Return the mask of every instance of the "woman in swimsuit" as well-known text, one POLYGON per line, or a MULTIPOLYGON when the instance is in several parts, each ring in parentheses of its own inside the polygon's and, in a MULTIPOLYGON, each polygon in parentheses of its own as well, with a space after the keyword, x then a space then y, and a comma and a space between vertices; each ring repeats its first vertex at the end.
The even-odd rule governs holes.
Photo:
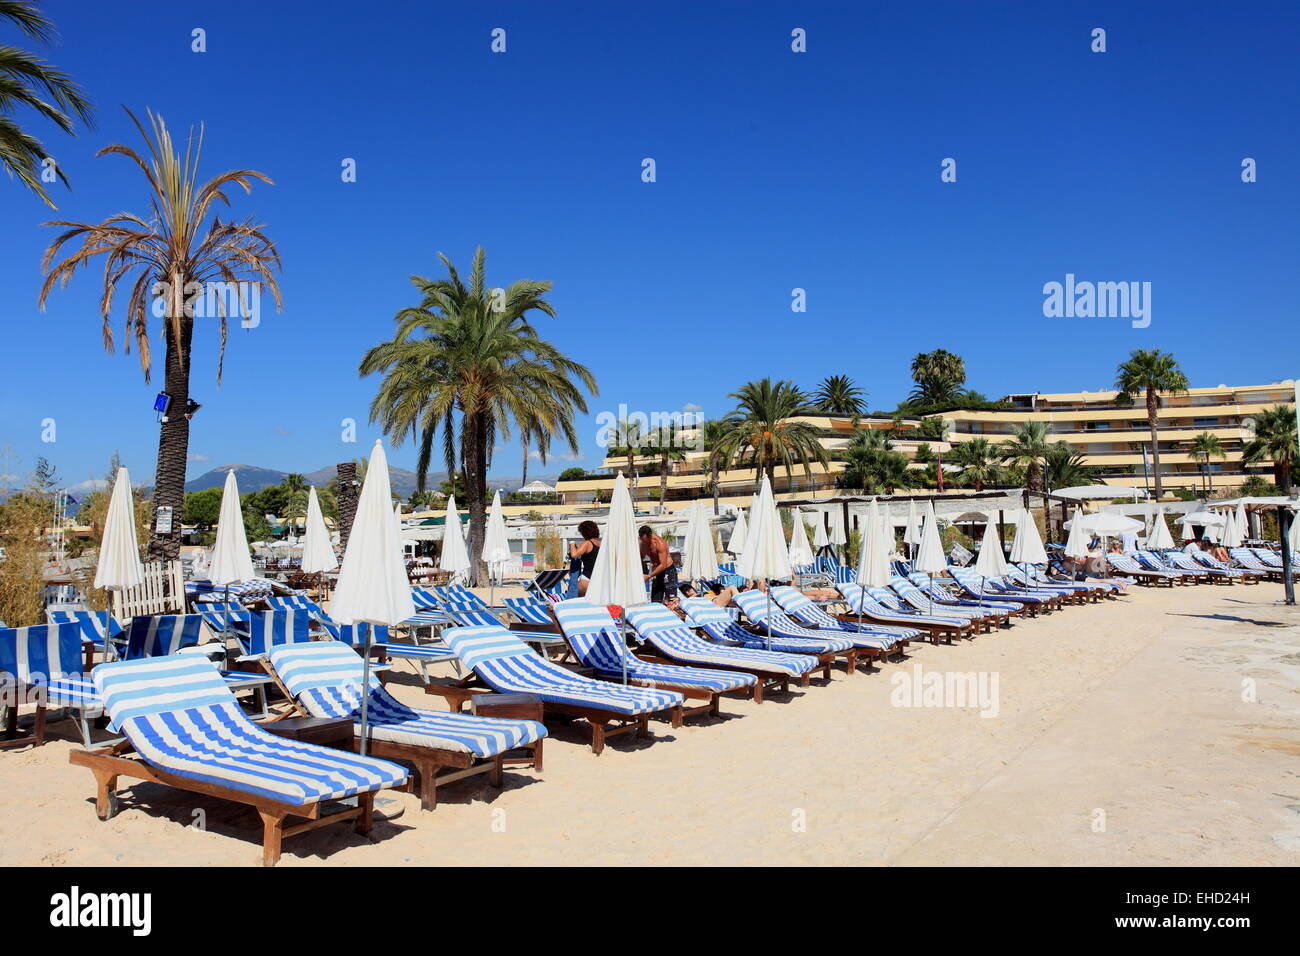
POLYGON ((599 537, 599 527, 594 521, 586 520, 579 524, 577 530, 584 540, 575 544, 571 544, 569 550, 571 559, 579 562, 578 595, 583 597, 587 590, 601 544, 599 537))

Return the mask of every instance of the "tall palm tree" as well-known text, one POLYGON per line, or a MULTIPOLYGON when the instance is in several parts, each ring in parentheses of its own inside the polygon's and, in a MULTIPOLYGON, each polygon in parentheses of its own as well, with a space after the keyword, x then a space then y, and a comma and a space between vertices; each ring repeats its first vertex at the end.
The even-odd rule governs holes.
POLYGON ((1117 402, 1121 404, 1132 404, 1140 393, 1145 393, 1148 423, 1151 435, 1150 443, 1154 476, 1154 496, 1159 500, 1163 494, 1158 441, 1158 414, 1161 393, 1179 394, 1187 391, 1189 383, 1172 354, 1162 352, 1158 349, 1150 350, 1133 350, 1128 360, 1117 366, 1116 387, 1118 391, 1117 402))
POLYGON ((1212 477, 1208 470, 1208 464, 1211 457, 1222 459, 1226 458, 1226 452, 1219 437, 1209 432, 1202 432, 1195 436, 1188 446, 1189 454, 1201 464, 1202 478, 1203 487, 1208 495, 1212 494, 1212 477))
POLYGON ((299 473, 287 473, 281 483, 281 487, 287 492, 291 494, 307 490, 307 484, 304 476, 299 473))
POLYGON ((415 275, 410 281, 421 294, 420 304, 397 312, 395 337, 370 349, 362 359, 359 373, 384 375, 369 411, 393 442, 400 444, 408 435, 418 448, 417 483, 422 488, 439 431, 448 473, 456 474, 459 459, 470 517, 469 540, 473 580, 481 579, 485 570, 480 558, 485 528, 487 473, 496 442, 510 439, 512 426, 563 438, 575 454, 580 450, 573 415, 588 410, 582 389, 596 395, 596 383, 590 371, 538 336, 528 317, 534 310, 554 317, 554 310, 544 297, 551 283, 520 279, 495 296, 485 280, 485 255, 481 246, 475 253, 468 284, 464 283, 450 260, 440 253, 448 278, 434 280, 415 275))
POLYGON ((646 439, 639 423, 628 420, 619 422, 617 437, 620 443, 610 448, 609 453, 610 457, 626 456, 626 466, 625 476, 628 482, 634 482, 637 473, 635 459, 642 450, 641 446, 646 439))
MULTIPOLYGON (((179 554, 189 430, 188 403, 196 298, 190 293, 195 284, 251 282, 270 289, 278 311, 283 305, 274 272, 280 268, 279 253, 253 219, 223 221, 212 211, 217 203, 229 207, 226 189, 234 184, 251 193, 253 180, 271 184, 269 177, 252 169, 229 170, 200 185, 198 177, 203 141, 202 125, 196 139, 191 129, 183 155, 177 151, 162 118, 148 112, 153 138, 128 109, 129 115, 148 147, 148 162, 126 145, 114 144, 101 149, 97 155, 122 155, 137 166, 148 184, 149 212, 143 216, 120 212, 97 224, 56 221, 47 224, 65 228, 47 249, 41 265, 46 277, 38 298, 41 309, 55 284, 65 285, 77 271, 103 254, 104 266, 100 307, 104 348, 112 354, 115 340, 109 321, 114 294, 126 279, 130 281, 124 324, 125 351, 129 353, 133 337, 146 382, 150 381, 152 368, 149 317, 155 306, 161 306, 164 343, 164 391, 170 398, 170 410, 161 423, 153 500, 154 513, 148 555, 174 560, 179 554), (157 533, 157 509, 171 507, 174 517, 170 534, 157 533), (75 252, 53 265, 66 243, 81 240, 75 252)), ((216 382, 221 382, 228 318, 223 307, 217 317, 220 337, 216 382)), ((237 310, 242 314, 247 303, 241 298, 237 310)))
POLYGON ((781 462, 790 478, 795 463, 801 464, 807 477, 811 477, 810 461, 828 464, 829 458, 821 442, 818 429, 809 423, 790 420, 810 412, 807 397, 790 380, 773 382, 769 377, 756 382, 748 382, 729 396, 737 401, 737 406, 724 419, 727 429, 716 451, 725 461, 745 460, 753 463, 756 470, 756 488, 765 474, 773 482, 777 464, 781 462))
POLYGON ((1097 471, 1084 463, 1085 456, 1067 441, 1058 441, 1049 445, 1044 456, 1044 477, 1045 491, 1087 484, 1093 480, 1097 471))
POLYGON ((816 410, 832 415, 848 416, 856 420, 865 413, 866 408, 864 400, 866 393, 854 383, 852 379, 843 375, 834 375, 823 379, 810 398, 816 410))
POLYGON ((727 427, 725 422, 719 419, 709 419, 704 422, 702 438, 703 450, 707 453, 710 472, 710 485, 712 493, 715 516, 720 514, 720 477, 719 472, 723 462, 718 453, 727 432, 727 427))
POLYGON ((997 461, 992 443, 986 438, 975 438, 955 446, 953 456, 962 468, 963 480, 973 483, 975 491, 982 491, 986 482, 990 481, 995 476, 997 469, 997 461))
POLYGON ((961 397, 966 376, 964 361, 960 356, 943 349, 937 349, 931 352, 916 354, 911 364, 911 373, 916 386, 909 399, 915 403, 925 405, 954 401, 961 397))
POLYGON ((1047 439, 1049 432, 1047 423, 1040 421, 1027 421, 1014 427, 1012 438, 998 445, 998 453, 1003 461, 1022 467, 1026 470, 1026 483, 1029 491, 1042 492, 1042 466, 1050 445, 1047 439))
MULTIPOLYGON (((13 178, 17 178, 51 208, 57 208, 45 188, 41 175, 45 162, 51 158, 41 142, 21 127, 14 117, 15 107, 26 107, 70 135, 75 135, 76 120, 88 127, 92 124, 93 110, 79 86, 64 73, 40 58, 15 47, 0 44, 0 166, 13 178)), ((53 24, 32 0, 0 0, 0 22, 6 21, 28 37, 43 45, 51 45, 58 37, 53 24)), ((67 186, 69 181, 56 163, 53 167, 56 177, 67 186)))
POLYGON ((683 439, 677 430, 669 426, 657 429, 648 436, 645 452, 659 457, 660 483, 660 495, 659 499, 661 512, 666 510, 667 492, 670 461, 682 461, 685 457, 686 446, 683 439))
POLYGON ((1293 473, 1298 459, 1296 410, 1294 405, 1283 404, 1264 411, 1253 417, 1255 437, 1243 448, 1243 464, 1255 465, 1267 460, 1272 461, 1276 484, 1283 495, 1290 493, 1293 473))

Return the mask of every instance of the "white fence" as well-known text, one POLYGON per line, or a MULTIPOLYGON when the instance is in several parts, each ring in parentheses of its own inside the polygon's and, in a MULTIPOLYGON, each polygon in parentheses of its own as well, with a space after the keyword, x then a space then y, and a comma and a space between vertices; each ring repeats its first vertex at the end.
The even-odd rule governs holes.
POLYGON ((139 615, 151 615, 183 612, 185 603, 182 564, 177 560, 169 562, 149 562, 144 564, 144 580, 141 586, 113 593, 114 616, 121 621, 139 615))

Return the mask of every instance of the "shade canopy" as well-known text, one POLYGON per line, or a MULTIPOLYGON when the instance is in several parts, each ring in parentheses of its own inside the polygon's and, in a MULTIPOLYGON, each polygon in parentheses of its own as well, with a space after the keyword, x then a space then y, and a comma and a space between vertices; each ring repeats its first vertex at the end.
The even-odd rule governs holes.
POLYGON ((744 545, 748 532, 744 509, 737 509, 735 521, 729 537, 726 550, 738 557, 743 550, 744 545))
POLYGON ((325 524, 314 485, 309 490, 305 536, 302 545, 303 552, 301 570, 307 573, 328 572, 337 568, 339 563, 331 543, 330 534, 325 524))
POLYGON ((539 480, 535 480, 519 488, 518 491, 522 493, 546 493, 555 491, 555 488, 539 480))
POLYGON ((1215 512, 1201 510, 1185 514, 1176 519, 1179 523, 1187 525, 1199 525, 1207 527, 1220 527, 1227 521, 1223 514, 1215 512))
POLYGON ((388 626, 395 625, 411 617, 415 612, 404 560, 400 533, 390 505, 391 495, 388 466, 382 444, 377 440, 372 451, 330 610, 332 618, 343 625, 364 622, 388 626))
POLYGON ((792 508, 792 531, 788 551, 789 561, 792 568, 811 564, 814 556, 810 545, 802 512, 797 508, 792 508))
MULTIPOLYGON (((1048 559, 1035 522, 1027 509, 1021 508, 1019 514, 1016 531, 1010 554, 1010 562, 1016 564, 1045 564, 1048 559)), ((1142 527, 1139 521, 1138 528, 1142 527)))
POLYGON ((980 549, 972 571, 986 578, 1000 578, 1008 572, 996 521, 990 519, 986 521, 980 549))
POLYGON ((1142 498, 1149 497, 1144 489, 1102 485, 1092 485, 1090 486, 1078 486, 1052 490, 1052 495, 1057 496, 1082 500, 1128 498, 1138 497, 1142 498))
POLYGON ((510 561, 512 557, 508 542, 502 507, 500 490, 496 490, 489 512, 481 558, 492 572, 499 575, 506 563, 510 561))
POLYGON ((227 473, 224 485, 212 558, 208 578, 214 585, 222 586, 249 580, 255 577, 245 529, 236 478, 233 469, 227 473))
POLYGON ((908 509, 907 513, 906 524, 903 535, 903 540, 905 544, 914 546, 919 544, 921 539, 915 500, 908 501, 908 509))
POLYGON ((1099 512, 1078 517, 1065 523, 1064 527, 1072 533, 1077 522, 1080 530, 1085 533, 1107 536, 1115 536, 1127 533, 1137 533, 1145 530, 1142 521, 1124 515, 1106 512, 1099 512))
POLYGON ((709 520, 702 508, 692 507, 686 532, 682 563, 682 573, 687 580, 711 580, 716 578, 719 573, 716 552, 709 520))
POLYGON ((116 476, 105 521, 95 574, 94 587, 114 591, 139 586, 144 580, 143 568, 139 556, 134 503, 128 470, 120 466, 116 476))
POLYGON ((1082 526, 1082 516, 1080 508, 1076 506, 1071 520, 1067 522, 1068 534, 1064 549, 1065 556, 1075 559, 1083 560, 1088 557, 1088 543, 1085 537, 1085 532, 1082 526))
POLYGON ((862 587, 887 587, 891 579, 888 556, 884 544, 884 538, 882 534, 882 519, 877 502, 873 500, 868 510, 865 531, 862 540, 860 559, 855 580, 862 587))
POLYGON ((600 537, 601 541, 585 597, 590 602, 595 604, 629 606, 646 603, 647 596, 631 499, 627 480, 620 471, 613 487, 608 517, 600 537))
POLYGON ((844 513, 842 507, 836 506, 830 510, 830 521, 829 538, 832 545, 847 545, 847 537, 844 519, 844 513))
POLYGON ((912 563, 913 570, 931 574, 946 572, 947 562, 943 549, 932 501, 927 503, 920 538, 919 547, 912 563))
POLYGON ((448 497, 444 521, 444 533, 439 561, 439 565, 442 570, 449 572, 454 576, 460 575, 469 570, 470 561, 463 535, 459 513, 457 509, 454 494, 448 497))
POLYGON ((814 534, 812 542, 813 548, 819 550, 830 545, 830 539, 827 533, 825 518, 821 512, 815 512, 814 534))
POLYGON ((750 515, 750 521, 744 552, 737 560, 737 573, 748 580, 771 579, 783 580, 792 576, 789 553, 775 504, 770 482, 765 474, 750 515))
POLYGON ((1147 537, 1146 544, 1147 549, 1165 550, 1174 548, 1175 544, 1168 526, 1163 506, 1158 506, 1154 516, 1151 530, 1147 537))

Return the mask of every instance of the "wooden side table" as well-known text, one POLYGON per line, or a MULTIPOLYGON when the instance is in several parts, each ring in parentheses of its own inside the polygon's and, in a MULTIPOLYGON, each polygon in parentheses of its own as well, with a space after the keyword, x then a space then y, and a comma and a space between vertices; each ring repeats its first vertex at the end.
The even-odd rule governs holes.
POLYGON ((270 722, 260 722, 258 726, 275 735, 301 742, 344 750, 351 749, 355 735, 354 722, 349 718, 294 717, 270 722))
MULTIPOLYGON (((483 693, 473 695, 469 700, 471 711, 478 716, 506 719, 521 719, 542 722, 544 713, 543 703, 539 697, 524 693, 483 693)), ((540 772, 543 768, 543 740, 540 739, 524 748, 533 750, 531 755, 503 758, 503 764, 530 766, 540 772)))

